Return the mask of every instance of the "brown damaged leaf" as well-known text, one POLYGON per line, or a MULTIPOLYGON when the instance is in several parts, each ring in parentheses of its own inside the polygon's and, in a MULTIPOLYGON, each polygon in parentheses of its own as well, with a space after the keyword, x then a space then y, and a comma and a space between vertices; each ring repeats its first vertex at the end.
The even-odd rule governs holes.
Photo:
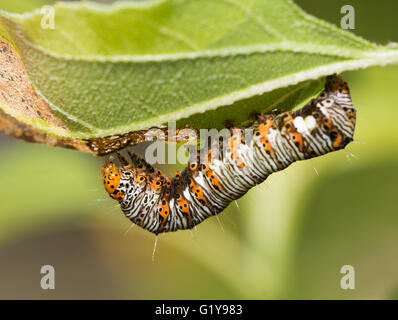
POLYGON ((122 149, 128 146, 132 146, 143 142, 156 140, 160 141, 164 141, 172 143, 176 143, 193 141, 197 142, 197 138, 199 138, 199 130, 193 127, 185 126, 186 127, 174 129, 166 127, 153 127, 147 130, 142 130, 120 135, 110 136, 102 138, 94 138, 86 140, 87 144, 91 151, 97 155, 101 156, 109 154, 122 149))
POLYGON ((18 54, 12 45, 0 39, 0 83, 1 103, 11 108, 14 115, 29 118, 33 120, 41 120, 50 126, 64 130, 68 129, 64 123, 54 115, 50 107, 35 91, 29 80, 23 64, 18 54))
POLYGON ((53 146, 57 146, 87 152, 92 152, 85 142, 76 140, 64 139, 57 138, 36 129, 29 125, 23 123, 17 120, 11 116, 7 114, 0 109, 0 131, 18 138, 28 142, 40 143, 47 144, 53 146))

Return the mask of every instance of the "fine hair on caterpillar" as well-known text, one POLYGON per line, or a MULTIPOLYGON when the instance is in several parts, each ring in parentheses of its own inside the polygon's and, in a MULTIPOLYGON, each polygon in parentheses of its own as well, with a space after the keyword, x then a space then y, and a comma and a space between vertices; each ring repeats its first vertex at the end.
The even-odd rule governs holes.
POLYGON ((270 174, 284 169, 295 161, 309 159, 342 149, 353 140, 356 117, 356 111, 353 105, 347 84, 337 75, 327 76, 324 90, 300 109, 281 113, 254 113, 250 124, 241 129, 229 123, 224 131, 225 135, 219 135, 214 139, 206 139, 207 144, 197 152, 196 148, 191 148, 190 157, 186 168, 171 178, 167 177, 149 163, 147 157, 143 159, 134 154, 127 149, 125 153, 117 153, 120 165, 108 160, 101 170, 105 189, 113 199, 118 201, 123 212, 132 222, 147 230, 156 234, 164 232, 190 229, 209 217, 222 212, 230 203, 243 196, 248 190, 264 181, 270 174))

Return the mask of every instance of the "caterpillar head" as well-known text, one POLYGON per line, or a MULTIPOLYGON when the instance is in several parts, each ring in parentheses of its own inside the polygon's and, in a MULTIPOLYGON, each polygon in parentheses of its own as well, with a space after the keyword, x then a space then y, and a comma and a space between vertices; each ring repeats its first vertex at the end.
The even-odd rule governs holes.
MULTIPOLYGON (((303 134, 309 145, 313 144, 313 151, 318 150, 313 154, 323 154, 333 150, 338 150, 343 148, 353 140, 355 126, 356 112, 351 100, 349 89, 346 82, 344 82, 340 76, 335 74, 326 78, 325 88, 318 97, 314 99, 308 104, 301 109, 293 113, 293 121, 294 127, 299 134, 303 134), (309 139, 309 132, 313 137, 309 139)), ((297 134, 295 138, 296 143, 300 143, 297 134)), ((290 119, 283 119, 285 122, 290 119)))
POLYGON ((334 74, 326 78, 325 90, 320 95, 316 106, 323 116, 320 125, 324 132, 328 134, 332 141, 333 148, 338 149, 342 148, 353 140, 353 136, 355 128, 356 111, 352 103, 348 86, 339 75, 334 74))
POLYGON ((123 200, 124 193, 122 190, 118 189, 120 183, 121 177, 121 175, 118 168, 113 162, 109 161, 107 161, 105 165, 101 167, 101 172, 103 180, 104 186, 106 190, 112 198, 116 200, 121 201, 123 200))

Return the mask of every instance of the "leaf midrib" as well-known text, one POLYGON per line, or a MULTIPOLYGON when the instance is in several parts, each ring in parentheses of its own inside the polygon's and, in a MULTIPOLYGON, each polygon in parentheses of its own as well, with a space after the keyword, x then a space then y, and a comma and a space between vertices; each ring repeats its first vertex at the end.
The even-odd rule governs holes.
POLYGON ((342 49, 336 46, 330 45, 325 46, 315 45, 312 43, 300 43, 287 40, 272 43, 237 47, 227 47, 220 49, 204 49, 200 51, 194 51, 177 53, 163 54, 128 55, 93 55, 89 54, 75 55, 67 54, 61 55, 54 51, 48 50, 38 45, 27 39, 25 39, 24 45, 28 45, 37 50, 42 54, 54 58, 66 61, 87 62, 103 62, 114 63, 125 62, 129 63, 152 62, 162 62, 184 60, 192 60, 200 58, 226 57, 240 55, 247 55, 271 52, 279 52, 302 53, 352 59, 357 59, 369 57, 372 53, 379 52, 390 52, 398 47, 392 47, 386 50, 386 47, 379 47, 378 49, 370 48, 368 51, 351 49, 342 49))

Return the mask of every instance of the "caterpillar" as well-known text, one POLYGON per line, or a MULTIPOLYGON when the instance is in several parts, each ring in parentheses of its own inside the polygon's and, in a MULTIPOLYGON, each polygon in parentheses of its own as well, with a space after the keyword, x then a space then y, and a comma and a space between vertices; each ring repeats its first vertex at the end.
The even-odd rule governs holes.
POLYGON ((320 156, 343 148, 353 140, 356 118, 356 111, 352 103, 348 86, 339 75, 327 76, 323 91, 299 110, 280 113, 257 113, 253 115, 253 123, 245 128, 230 127, 232 134, 227 140, 220 139, 217 150, 203 150, 189 160, 187 167, 172 178, 166 176, 149 164, 143 159, 129 152, 130 162, 119 153, 120 167, 112 161, 107 161, 101 169, 104 186, 110 197, 118 201, 123 212, 132 222, 155 234, 192 228, 211 216, 219 214, 233 201, 243 196, 248 190, 264 181, 270 174, 282 170, 296 161, 320 156), (250 140, 243 139, 244 131, 248 129, 253 133, 250 140))

